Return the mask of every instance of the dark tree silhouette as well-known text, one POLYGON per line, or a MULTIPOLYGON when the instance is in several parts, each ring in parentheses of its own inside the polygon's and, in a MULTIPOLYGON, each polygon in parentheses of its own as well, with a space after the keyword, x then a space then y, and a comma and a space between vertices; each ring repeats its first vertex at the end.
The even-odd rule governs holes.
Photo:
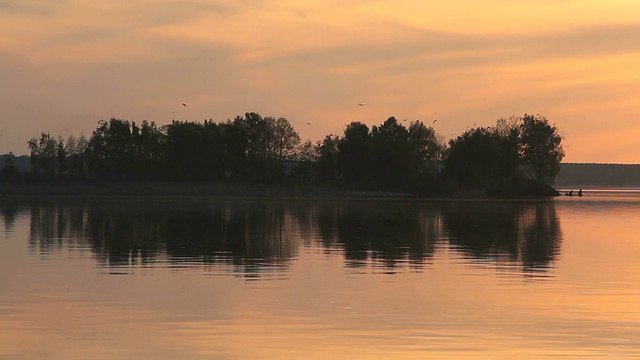
POLYGON ((337 161, 339 173, 341 174, 342 178, 348 185, 363 188, 369 188, 373 180, 371 177, 373 164, 371 162, 371 140, 369 134, 369 128, 364 124, 360 122, 352 122, 345 128, 344 135, 338 146, 338 156, 337 161))
POLYGON ((39 139, 33 138, 28 141, 28 145, 30 152, 30 156, 32 167, 32 171, 36 174, 51 178, 54 177, 56 170, 56 166, 58 143, 56 139, 48 133, 42 132, 39 139))
POLYGON ((16 168, 15 163, 16 158, 12 151, 8 153, 9 154, 4 155, 4 165, 0 171, 0 182, 16 182, 20 180, 21 175, 20 171, 16 168))
POLYGON ((561 143, 562 139, 558 132, 557 128, 549 123, 548 119, 539 115, 534 116, 525 114, 522 120, 520 139, 520 147, 522 162, 527 165, 537 183, 541 184, 553 182, 560 169, 560 163, 564 157, 564 151, 561 143))
POLYGON ((400 125, 395 117, 390 117, 380 126, 374 126, 371 133, 372 153, 372 178, 377 188, 388 190, 399 190, 404 191, 408 190, 413 186, 412 181, 417 175, 417 168, 415 160, 415 152, 409 140, 409 134, 407 130, 404 126, 400 125))
POLYGON ((66 142, 65 148, 68 159, 68 168, 70 178, 80 179, 84 177, 86 173, 86 150, 89 142, 83 134, 79 137, 69 136, 66 142))
POLYGON ((490 194, 556 194, 548 184, 554 180, 564 153, 558 131, 545 117, 526 115, 521 118, 500 119, 494 127, 472 128, 450 141, 447 148, 433 129, 420 121, 411 122, 408 128, 392 116, 380 125, 369 127, 361 122, 352 122, 346 126, 343 137, 329 135, 315 145, 309 141, 301 145, 300 136, 286 118, 263 117, 257 112, 248 112, 220 124, 208 119, 204 123, 175 121, 158 129, 153 122, 144 121, 141 125, 121 119, 101 120, 88 141, 83 137, 55 138, 46 132, 28 141, 33 171, 39 179, 71 179, 128 180, 237 181, 248 183, 321 185, 319 189, 381 190, 419 194, 477 191, 490 194))
POLYGON ((340 138, 336 135, 331 134, 326 136, 318 146, 318 177, 321 182, 326 183, 333 184, 337 182, 339 178, 338 166, 338 162, 340 138))
POLYGON ((248 166, 249 160, 248 156, 249 142, 249 134, 243 117, 238 116, 232 121, 230 120, 220 125, 223 139, 223 160, 225 172, 225 178, 232 180, 248 180, 248 166))
POLYGON ((134 122, 112 118, 108 121, 100 121, 97 128, 93 133, 89 141, 86 153, 87 153, 88 169, 90 174, 96 177, 111 179, 138 179, 150 177, 159 166, 160 154, 161 134, 153 122, 144 121, 141 128, 134 122))
POLYGON ((172 123, 161 128, 165 135, 163 143, 163 161, 165 165, 165 175, 172 179, 185 180, 213 180, 221 178, 224 174, 224 145, 221 127, 211 121, 206 121, 202 123, 173 121, 172 123))
POLYGON ((419 162, 420 172, 430 176, 435 176, 439 171, 439 167, 445 147, 432 127, 427 127, 422 121, 416 120, 410 124, 408 129, 409 137, 409 141, 413 147, 417 158, 419 162))
POLYGON ((508 138, 501 136, 495 129, 482 127, 468 130, 457 138, 450 141, 448 153, 444 162, 443 176, 461 188, 472 189, 479 189, 493 193, 513 191, 517 166, 517 147, 508 138))

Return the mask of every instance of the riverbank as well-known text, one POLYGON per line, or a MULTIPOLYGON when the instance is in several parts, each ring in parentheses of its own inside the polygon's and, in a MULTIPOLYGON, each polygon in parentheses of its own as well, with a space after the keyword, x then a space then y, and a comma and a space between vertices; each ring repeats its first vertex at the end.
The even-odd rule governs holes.
POLYGON ((551 186, 535 189, 536 192, 500 195, 491 194, 481 190, 459 190, 442 193, 420 194, 386 191, 366 191, 324 186, 301 184, 276 185, 218 182, 181 182, 159 181, 113 182, 65 181, 55 182, 0 183, 0 195, 53 195, 60 196, 71 195, 94 196, 203 196, 226 197, 277 198, 422 198, 430 199, 437 198, 513 198, 548 197, 557 196, 557 191, 551 186))

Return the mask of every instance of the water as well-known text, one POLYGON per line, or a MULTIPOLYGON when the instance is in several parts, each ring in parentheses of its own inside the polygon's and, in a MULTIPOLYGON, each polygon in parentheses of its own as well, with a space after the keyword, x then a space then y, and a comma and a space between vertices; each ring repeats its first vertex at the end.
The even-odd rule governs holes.
POLYGON ((632 359, 640 357, 640 192, 585 192, 585 198, 559 198, 549 201, 409 201, 403 200, 305 201, 169 198, 119 199, 65 198, 2 198, 0 204, 4 233, 0 241, 0 359, 540 359, 632 359))

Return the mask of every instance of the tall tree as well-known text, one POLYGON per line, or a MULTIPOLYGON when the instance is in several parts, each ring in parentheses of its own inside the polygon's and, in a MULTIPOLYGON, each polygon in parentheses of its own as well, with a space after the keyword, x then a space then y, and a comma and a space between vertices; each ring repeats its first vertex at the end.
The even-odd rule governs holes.
POLYGON ((291 160, 295 154, 297 146, 299 145, 301 140, 299 134, 295 131, 293 127, 286 118, 281 117, 276 120, 271 120, 274 118, 269 118, 269 128, 272 128, 273 134, 273 150, 279 161, 282 162, 286 160, 291 160))
POLYGON ((562 138, 559 134, 555 125, 551 125, 545 117, 538 115, 529 115, 525 114, 522 120, 520 135, 520 149, 522 162, 526 165, 532 174, 534 179, 540 184, 547 183, 552 183, 560 169, 560 164, 565 154, 562 145, 562 138))
POLYGON ((517 147, 511 145, 508 139, 500 135, 494 128, 481 127, 468 130, 457 138, 450 141, 448 153, 444 162, 443 174, 447 179, 465 188, 476 189, 480 188, 492 193, 497 193, 511 190, 514 185, 517 162, 513 162, 514 156, 517 160, 517 147))
POLYGON ((186 180, 213 180, 223 175, 223 168, 224 146, 220 126, 212 121, 205 121, 204 123, 173 121, 170 125, 165 125, 162 129, 165 134, 164 151, 165 172, 172 178, 186 180))
POLYGON ((67 147, 65 144, 65 140, 59 135, 56 142, 56 160, 58 176, 61 177, 67 174, 69 166, 68 161, 68 156, 67 147))
POLYGON ((177 121, 173 120, 171 124, 163 126, 162 130, 165 134, 165 140, 163 148, 163 158, 165 166, 164 172, 169 178, 184 180, 191 180, 203 177, 202 171, 204 165, 202 159, 205 145, 203 141, 203 125, 198 123, 177 121))
POLYGON ((297 146, 293 157, 294 161, 290 178, 292 175, 294 180, 307 182, 308 183, 317 181, 317 167, 319 156, 318 150, 319 148, 320 142, 314 145, 309 139, 303 143, 297 146))
POLYGON ((413 150, 409 141, 409 134, 407 130, 403 125, 399 124, 395 117, 389 117, 382 125, 373 127, 371 133, 372 152, 371 165, 372 180, 376 187, 387 190, 408 190, 416 176, 415 152, 413 150))
POLYGON ((252 178, 261 181, 267 181, 281 179, 284 174, 285 168, 285 162, 292 159, 296 147, 300 142, 300 137, 285 117, 277 119, 270 117, 263 118, 257 113, 246 113, 243 123, 246 130, 247 140, 247 158, 249 162, 249 166, 248 170, 252 178))
POLYGON ((55 175, 57 158, 58 143, 56 138, 47 133, 42 132, 40 138, 33 138, 28 141, 28 146, 30 150, 30 156, 33 172, 37 174, 52 177, 55 175))
POLYGON ((153 122, 144 121, 141 128, 134 122, 112 118, 108 121, 99 120, 98 127, 92 134, 87 147, 87 156, 89 172, 95 176, 116 179, 135 179, 150 176, 152 169, 157 168, 160 152, 161 134, 153 122))
POLYGON ((422 121, 416 120, 410 124, 408 131, 409 137, 409 141, 413 147, 416 155, 420 163, 421 172, 433 173, 434 175, 437 173, 439 164, 442 159, 444 149, 444 145, 432 127, 427 127, 422 121))
POLYGON ((4 165, 0 171, 0 182, 14 182, 19 181, 20 177, 20 172, 15 166, 15 160, 16 158, 13 152, 9 152, 8 154, 4 155, 4 165))
POLYGON ((243 180, 247 178, 248 174, 248 165, 249 135, 245 120, 242 116, 236 116, 233 121, 229 120, 219 125, 221 130, 223 153, 223 167, 225 171, 224 177, 228 179, 243 180))
POLYGON ((320 144, 317 145, 318 160, 317 161, 319 181, 323 182, 333 183, 338 180, 338 166, 339 146, 341 139, 336 135, 330 134, 325 137, 320 144))
POLYGON ((84 135, 78 137, 72 136, 67 137, 65 148, 68 158, 68 169, 70 177, 79 178, 84 177, 86 170, 86 155, 85 153, 88 145, 88 141, 84 135))
POLYGON ((372 160, 371 155, 371 141, 368 126, 360 122, 352 122, 345 128, 344 135, 338 147, 339 151, 338 156, 338 169, 344 181, 349 185, 361 187, 370 187, 373 180, 371 177, 372 160))

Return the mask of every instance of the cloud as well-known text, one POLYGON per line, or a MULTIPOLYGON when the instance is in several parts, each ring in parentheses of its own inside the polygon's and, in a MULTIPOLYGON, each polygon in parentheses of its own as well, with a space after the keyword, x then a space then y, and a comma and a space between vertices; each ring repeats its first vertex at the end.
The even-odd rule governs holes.
POLYGON ((293 123, 311 121, 315 126, 299 129, 314 140, 341 130, 347 121, 381 122, 389 116, 425 119, 438 110, 438 130, 448 137, 475 123, 489 126, 498 117, 532 112, 545 114, 573 136, 583 136, 588 131, 598 131, 599 118, 611 113, 610 120, 624 128, 631 126, 639 90, 640 25, 634 18, 640 3, 620 1, 615 6, 589 1, 526 0, 515 3, 501 0, 429 2, 408 0, 401 3, 379 0, 347 1, 241 0, 159 0, 109 1, 75 0, 53 2, 0 0, 0 77, 8 86, 0 90, 4 114, 0 124, 8 124, 7 117, 24 119, 15 129, 23 139, 29 130, 21 123, 31 122, 30 129, 51 130, 64 136, 71 130, 92 131, 98 118, 114 115, 132 120, 169 121, 173 102, 193 104, 179 119, 200 120, 216 116, 219 121, 249 111, 288 118, 293 123), (354 107, 364 101, 366 108, 354 107))
POLYGON ((56 8, 69 2, 68 0, 50 0, 46 1, 32 0, 0 0, 0 13, 16 15, 20 15, 39 16, 52 14, 56 8))

